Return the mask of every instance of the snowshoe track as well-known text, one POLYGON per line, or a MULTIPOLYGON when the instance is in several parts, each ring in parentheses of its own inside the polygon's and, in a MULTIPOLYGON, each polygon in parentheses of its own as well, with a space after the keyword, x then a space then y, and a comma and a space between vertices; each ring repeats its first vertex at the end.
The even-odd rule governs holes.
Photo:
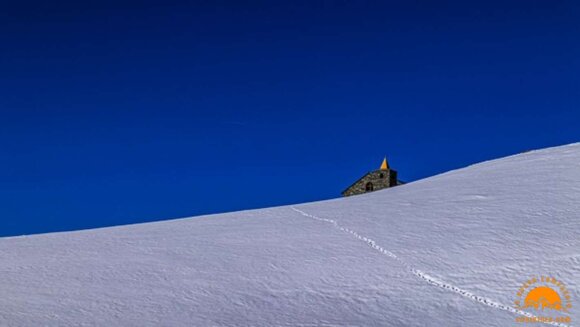
MULTIPOLYGON (((412 267, 401 259, 398 256, 377 244, 375 241, 367 237, 361 235, 350 229, 340 225, 334 219, 323 218, 307 213, 294 207, 290 207, 296 212, 306 217, 331 224, 337 229, 351 235, 365 243, 375 250, 395 260, 405 267, 409 272, 430 284, 446 290, 454 292, 475 301, 491 307, 531 318, 535 318, 536 316, 530 313, 495 301, 485 297, 479 296, 448 283, 440 280, 412 267)), ((570 325, 554 322, 543 322, 541 323, 563 327, 571 327, 570 325)))

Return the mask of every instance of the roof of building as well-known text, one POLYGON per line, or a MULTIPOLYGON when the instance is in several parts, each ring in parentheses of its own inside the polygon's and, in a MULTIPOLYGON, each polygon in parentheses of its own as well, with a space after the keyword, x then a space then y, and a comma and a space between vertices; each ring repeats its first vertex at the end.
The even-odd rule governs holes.
POLYGON ((389 167, 386 156, 385 156, 380 167, 380 170, 388 170, 389 168, 389 167))

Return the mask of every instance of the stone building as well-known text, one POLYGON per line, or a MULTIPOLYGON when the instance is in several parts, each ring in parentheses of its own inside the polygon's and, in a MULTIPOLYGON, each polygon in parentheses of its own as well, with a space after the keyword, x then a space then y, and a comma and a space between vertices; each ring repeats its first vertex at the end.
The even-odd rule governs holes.
POLYGON ((379 169, 369 172, 362 177, 342 192, 342 196, 348 196, 366 193, 403 184, 397 178, 397 171, 390 168, 385 157, 379 169))

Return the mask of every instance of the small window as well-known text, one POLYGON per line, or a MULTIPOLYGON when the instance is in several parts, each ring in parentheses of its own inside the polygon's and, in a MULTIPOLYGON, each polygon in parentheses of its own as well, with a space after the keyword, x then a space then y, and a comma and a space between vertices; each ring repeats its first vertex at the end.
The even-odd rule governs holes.
POLYGON ((379 176, 381 179, 384 178, 384 174, 382 173, 381 172, 379 176))

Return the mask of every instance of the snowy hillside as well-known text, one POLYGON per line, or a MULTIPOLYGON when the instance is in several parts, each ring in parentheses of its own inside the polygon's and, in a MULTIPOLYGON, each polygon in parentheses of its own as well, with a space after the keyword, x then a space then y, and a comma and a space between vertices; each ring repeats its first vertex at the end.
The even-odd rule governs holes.
POLYGON ((563 282, 571 294, 570 326, 580 323, 580 147, 580 143, 516 155, 475 165, 402 186, 365 195, 314 203, 103 229, 0 239, 0 326, 516 326, 515 318, 526 313, 513 308, 517 291, 525 281, 535 276, 551 276, 563 282))

